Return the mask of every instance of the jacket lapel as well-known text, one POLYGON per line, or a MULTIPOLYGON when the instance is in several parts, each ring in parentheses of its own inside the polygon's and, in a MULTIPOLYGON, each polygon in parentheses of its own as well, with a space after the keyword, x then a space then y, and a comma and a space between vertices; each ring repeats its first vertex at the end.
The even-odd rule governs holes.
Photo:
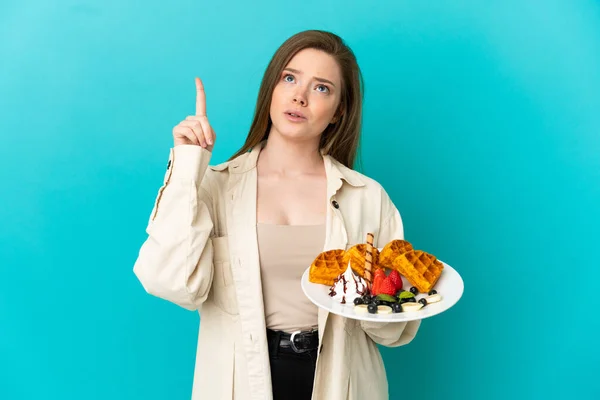
MULTIPOLYGON (((328 202, 327 209, 326 242, 323 251, 335 249, 341 249, 345 250, 348 243, 348 235, 341 207, 337 199, 337 195, 345 182, 352 186, 358 187, 366 185, 361 178, 353 171, 340 164, 330 156, 324 154, 325 167, 327 178, 327 196, 328 202)), ((323 309, 319 309, 319 335, 321 341, 325 331, 329 312, 323 309)))
MULTIPOLYGON (((336 199, 336 195, 343 183, 341 178, 337 175, 332 167, 333 165, 330 158, 326 156, 324 157, 327 179, 327 198, 326 227, 326 238, 323 251, 335 249, 345 249, 347 241, 347 236, 341 213, 334 206, 336 199)), ((322 343, 329 313, 326 309, 319 308, 318 313, 318 324, 319 342, 322 343)))

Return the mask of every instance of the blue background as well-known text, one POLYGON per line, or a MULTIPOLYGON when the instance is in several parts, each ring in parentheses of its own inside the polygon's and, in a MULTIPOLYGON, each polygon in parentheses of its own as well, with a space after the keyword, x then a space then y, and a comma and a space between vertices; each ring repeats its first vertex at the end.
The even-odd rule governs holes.
POLYGON ((465 295, 451 311, 424 322, 416 340, 402 349, 383 349, 392 398, 483 399, 519 399, 598 398, 598 240, 600 185, 600 7, 597 1, 309 1, 295 2, 173 1, 169 7, 158 1, 10 1, 0 4, 0 399, 188 399, 191 389, 199 316, 146 294, 131 271, 145 232, 145 226, 166 166, 172 127, 194 111, 194 75, 204 78, 209 115, 219 137, 212 162, 221 162, 241 145, 249 127, 260 80, 272 52, 290 35, 308 28, 328 29, 342 35, 356 52, 366 80, 362 170, 385 185, 404 217, 407 239, 457 268, 465 280, 465 295))

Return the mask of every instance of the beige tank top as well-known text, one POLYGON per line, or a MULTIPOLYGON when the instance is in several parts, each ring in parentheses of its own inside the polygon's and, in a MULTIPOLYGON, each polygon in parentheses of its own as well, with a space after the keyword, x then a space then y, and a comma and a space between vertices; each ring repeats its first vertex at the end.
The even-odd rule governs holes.
POLYGON ((267 328, 291 333, 297 330, 308 330, 317 328, 318 322, 318 309, 304 294, 301 288, 301 278, 303 273, 311 264, 317 255, 323 251, 325 239, 325 225, 275 225, 258 223, 257 229, 262 285, 266 322, 267 328))

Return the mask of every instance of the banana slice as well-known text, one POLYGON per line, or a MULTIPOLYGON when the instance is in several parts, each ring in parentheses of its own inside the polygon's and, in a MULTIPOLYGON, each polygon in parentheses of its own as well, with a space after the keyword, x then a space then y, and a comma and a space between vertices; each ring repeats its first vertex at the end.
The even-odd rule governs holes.
POLYGON ((384 305, 379 305, 377 309, 379 314, 391 314, 392 312, 392 308, 388 306, 384 305))
POLYGON ((437 294, 430 295, 424 298, 426 299, 428 304, 431 303, 439 302, 442 299, 440 294, 436 293, 437 294))
POLYGON ((421 310, 420 309, 424 306, 420 303, 407 302, 402 304, 402 310, 405 312, 409 312, 421 310))
POLYGON ((354 307, 354 311, 358 314, 364 314, 368 313, 368 306, 365 304, 359 304, 361 305, 357 305, 354 307))

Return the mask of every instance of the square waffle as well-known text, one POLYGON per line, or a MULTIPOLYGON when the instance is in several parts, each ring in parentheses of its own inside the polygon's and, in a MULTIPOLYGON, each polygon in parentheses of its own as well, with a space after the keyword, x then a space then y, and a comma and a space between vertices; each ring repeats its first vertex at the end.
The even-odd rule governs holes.
POLYGON ((392 268, 392 264, 394 259, 400 255, 413 250, 413 246, 408 241, 404 240, 392 240, 383 247, 379 256, 379 264, 383 267, 392 268))
POLYGON ((393 259, 392 264, 393 269, 395 269, 408 280, 411 285, 416 287, 422 293, 428 293, 434 286, 437 282, 443 270, 443 265, 435 256, 420 250, 411 250, 393 259))
POLYGON ((310 266, 308 280, 313 283, 322 284, 330 286, 334 284, 336 278, 346 270, 347 266, 347 262, 344 262, 344 251, 340 249, 336 249, 323 252, 318 255, 310 266))

